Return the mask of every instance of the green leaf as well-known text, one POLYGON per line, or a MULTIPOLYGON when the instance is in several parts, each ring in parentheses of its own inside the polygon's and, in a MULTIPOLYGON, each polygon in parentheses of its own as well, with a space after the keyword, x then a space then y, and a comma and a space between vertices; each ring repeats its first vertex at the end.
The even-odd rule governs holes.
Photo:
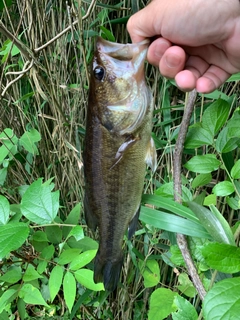
POLYGON ((221 163, 220 161, 216 159, 216 155, 214 154, 208 154, 204 155, 198 155, 191 158, 184 166, 189 170, 193 172, 202 173, 209 173, 218 169, 221 163))
POLYGON ((5 182, 7 175, 8 168, 7 167, 3 167, 5 168, 0 169, 0 186, 3 186, 5 182))
POLYGON ((145 288, 149 288, 157 285, 160 281, 160 270, 158 262, 155 260, 149 260, 145 261, 139 260, 139 265, 140 271, 144 279, 144 284, 145 288))
POLYGON ((63 269, 62 267, 57 265, 52 269, 49 280, 49 289, 51 300, 52 303, 55 298, 60 289, 62 283, 63 275, 63 269))
POLYGON ((46 226, 45 229, 46 234, 49 242, 51 242, 53 244, 59 244, 62 240, 62 231, 60 227, 58 226, 46 226))
POLYGON ((227 127, 225 127, 219 134, 216 141, 216 149, 218 152, 227 153, 235 149, 239 146, 239 141, 240 141, 239 137, 231 137, 229 134, 229 128, 227 127))
POLYGON ((203 173, 198 175, 193 179, 192 184, 192 188, 196 188, 198 187, 207 185, 212 179, 212 177, 211 173, 203 173))
POLYGON ((209 233, 215 241, 220 242, 226 243, 234 245, 235 244, 233 235, 231 230, 228 224, 221 214, 214 209, 216 207, 212 206, 211 205, 212 211, 211 211, 204 207, 194 202, 189 202, 188 205, 190 208, 196 215, 202 224, 203 226, 209 233))
POLYGON ((63 265, 67 264, 71 262, 77 257, 78 257, 81 251, 80 249, 76 248, 70 248, 72 249, 68 249, 62 252, 58 260, 58 264, 63 265))
POLYGON ((177 293, 165 288, 159 288, 154 291, 151 295, 150 300, 150 304, 148 316, 148 320, 162 320, 167 318, 171 313, 176 311, 177 307, 174 302, 177 293))
POLYGON ((71 313, 71 311, 75 300, 76 294, 76 282, 74 277, 71 272, 68 272, 68 270, 64 276, 63 283, 63 292, 65 301, 68 308, 71 313))
POLYGON ((82 250, 80 251, 94 250, 98 249, 98 242, 89 237, 87 237, 85 236, 84 238, 78 241, 76 241, 76 239, 72 237, 69 238, 67 242, 68 245, 73 248, 78 248, 82 250))
POLYGON ((19 140, 20 143, 24 148, 26 150, 30 153, 34 155, 38 155, 38 150, 36 144, 37 142, 41 140, 41 136, 39 132, 35 129, 31 129, 30 131, 26 131, 21 137, 19 140))
POLYGON ((39 257, 40 262, 39 263, 37 267, 37 271, 41 274, 45 271, 46 268, 48 263, 54 255, 55 249, 53 245, 48 245, 50 246, 46 246, 42 251, 39 257))
POLYGON ((78 241, 84 238, 84 234, 82 226, 76 225, 78 226, 73 227, 69 234, 68 235, 68 239, 71 235, 72 236, 78 241))
POLYGON ((143 203, 150 204, 162 209, 166 210, 178 215, 196 222, 199 222, 198 219, 193 213, 190 209, 178 203, 173 200, 157 195, 144 194, 142 198, 143 203))
POLYGON ((205 260, 209 266, 210 267, 224 273, 235 273, 240 271, 240 248, 238 247, 227 244, 221 243, 206 243, 202 249, 202 256, 203 254, 205 260))
POLYGON ((212 145, 214 137, 209 131, 205 129, 200 126, 195 126, 191 128, 190 128, 185 141, 184 146, 187 149, 192 149, 200 147, 204 145, 212 145))
POLYGON ((211 132, 212 136, 214 136, 222 127, 226 122, 228 118, 230 109, 230 105, 227 101, 220 99, 218 99, 218 100, 212 103, 205 111, 202 118, 202 125, 207 131, 211 132))
POLYGON ((172 314, 172 319, 175 320, 196 320, 198 319, 198 315, 194 307, 189 301, 178 295, 176 295, 174 299, 174 303, 177 307, 177 311, 173 313, 172 314))
POLYGON ((29 304, 38 305, 43 305, 47 307, 49 307, 48 305, 43 298, 39 290, 32 285, 30 284, 24 284, 20 290, 19 293, 19 297, 23 299, 25 303, 29 304))
MULTIPOLYGON (((173 198, 174 197, 174 193, 173 182, 171 181, 172 182, 165 183, 161 186, 155 191, 155 195, 158 195, 163 197, 164 198, 171 196, 169 197, 173 198)), ((186 186, 182 185, 182 198, 183 202, 191 201, 192 199, 192 194, 188 188, 186 186)))
POLYGON ((102 32, 102 36, 105 35, 104 39, 105 38, 110 41, 114 42, 116 41, 114 36, 111 31, 107 29, 103 26, 100 26, 100 28, 102 32))
POLYGON ((89 289, 95 291, 100 291, 104 290, 104 288, 103 283, 99 283, 95 284, 93 280, 93 271, 91 270, 85 269, 81 269, 74 272, 74 274, 76 279, 80 284, 89 289))
POLYGON ((32 281, 36 279, 43 278, 35 269, 33 265, 29 264, 26 271, 25 272, 23 276, 23 280, 24 282, 28 282, 32 281))
POLYGON ((70 264, 69 269, 74 271, 79 269, 85 266, 92 261, 95 256, 96 256, 97 250, 88 250, 75 257, 70 264))
MULTIPOLYGON (((80 219, 81 203, 78 203, 71 211, 64 222, 64 224, 78 225, 80 219)), ((72 228, 71 226, 63 226, 62 231, 63 229, 63 236, 64 238, 68 238, 68 235, 72 228)))
POLYGON ((193 284, 190 280, 187 274, 185 273, 181 273, 178 277, 179 286, 178 284, 177 287, 184 295, 188 297, 193 298, 196 296, 196 290, 193 284))
POLYGON ((221 196, 222 197, 232 194, 235 190, 233 184, 229 181, 222 181, 215 185, 213 189, 213 193, 217 196, 221 196))
POLYGON ((13 268, 9 270, 4 274, 0 277, 0 282, 7 282, 13 284, 18 282, 22 277, 22 269, 19 267, 13 267, 13 268))
POLYGON ((203 203, 204 206, 208 206, 214 204, 212 205, 216 205, 217 201, 217 198, 215 194, 211 194, 207 196, 206 196, 203 203))
POLYGON ((210 238, 210 234, 199 224, 201 223, 194 222, 177 216, 172 214, 167 213, 157 210, 142 206, 140 214, 140 220, 145 223, 153 226, 160 229, 183 234, 195 237, 206 238, 210 238))
POLYGON ((206 294, 203 304, 203 312, 205 320, 218 320, 235 319, 239 319, 240 295, 240 277, 236 278, 231 278, 225 279, 215 284, 211 290, 206 294))
POLYGON ((41 242, 48 242, 47 236, 45 232, 38 230, 35 232, 34 233, 32 237, 34 241, 41 242))
POLYGON ((51 223, 55 218, 58 212, 59 206, 59 191, 51 192, 52 188, 51 185, 42 184, 42 178, 39 179, 32 183, 25 192, 22 198, 21 205, 21 211, 24 216, 31 221, 37 224, 42 224, 51 223))
POLYGON ((14 134, 12 129, 6 128, 0 135, 0 140, 3 145, 0 148, 0 165, 4 160, 8 155, 11 158, 17 151, 17 147, 18 139, 15 134, 14 134))
POLYGON ((239 179, 240 177, 240 159, 238 160, 237 160, 231 170, 231 177, 234 179, 239 179))
POLYGON ((29 233, 29 229, 27 225, 23 223, 13 222, 0 227, 0 259, 3 259, 6 255, 12 251, 17 249, 20 248, 27 238, 29 233))
POLYGON ((4 225, 8 222, 10 213, 10 205, 8 201, 4 196, 0 195, 0 224, 4 224, 4 225))
POLYGON ((8 289, 1 295, 0 300, 0 314, 2 313, 8 304, 16 298, 17 294, 18 293, 16 289, 8 289))

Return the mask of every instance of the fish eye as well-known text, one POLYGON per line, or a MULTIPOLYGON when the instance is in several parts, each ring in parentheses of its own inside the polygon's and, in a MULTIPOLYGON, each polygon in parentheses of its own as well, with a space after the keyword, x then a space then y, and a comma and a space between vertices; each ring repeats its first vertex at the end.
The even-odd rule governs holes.
POLYGON ((93 70, 95 78, 100 81, 102 81, 104 79, 105 75, 105 69, 101 66, 97 66, 96 68, 95 66, 94 72, 93 70))

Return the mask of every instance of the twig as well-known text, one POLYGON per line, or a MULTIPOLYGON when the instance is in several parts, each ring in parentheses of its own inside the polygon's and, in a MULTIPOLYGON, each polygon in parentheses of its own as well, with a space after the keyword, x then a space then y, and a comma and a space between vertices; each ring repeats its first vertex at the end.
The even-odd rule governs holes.
MULTIPOLYGON (((67 32, 71 30, 73 26, 77 24, 78 22, 78 20, 75 20, 71 25, 66 28, 53 38, 46 43, 40 47, 34 49, 35 54, 36 53, 47 47, 47 46, 55 41, 67 32)), ((96 2, 96 0, 92 0, 91 4, 90 5, 86 14, 82 17, 82 21, 88 18, 92 11, 95 6, 96 2)))
MULTIPOLYGON (((190 121, 191 116, 193 111, 195 100, 197 94, 195 89, 189 95, 184 111, 184 113, 180 127, 178 138, 176 142, 174 153, 173 168, 174 196, 175 201, 182 204, 181 196, 182 192, 181 183, 181 178, 182 156, 184 143, 190 121)), ((187 267, 188 271, 197 290, 202 301, 207 293, 204 288, 193 261, 189 250, 187 240, 185 236, 181 234, 177 234, 177 242, 182 254, 187 267)))
POLYGON ((14 74, 19 76, 17 77, 13 80, 8 83, 7 84, 3 91, 1 95, 4 96, 6 92, 11 85, 17 81, 32 68, 34 61, 32 60, 31 62, 27 61, 23 67, 23 70, 18 72, 9 72, 5 74, 7 75, 14 74), (30 62, 30 64, 27 68, 27 66, 30 62))

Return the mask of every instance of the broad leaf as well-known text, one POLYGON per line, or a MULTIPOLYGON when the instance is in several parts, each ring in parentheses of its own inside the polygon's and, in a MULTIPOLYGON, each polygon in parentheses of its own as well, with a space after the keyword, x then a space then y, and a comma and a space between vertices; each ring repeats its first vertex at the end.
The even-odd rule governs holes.
POLYGON ((84 234, 82 226, 78 225, 74 226, 76 227, 73 227, 71 231, 69 232, 68 237, 73 236, 74 236, 74 238, 78 241, 84 238, 84 234))
POLYGON ((42 184, 42 179, 40 178, 31 184, 25 192, 22 198, 21 205, 21 211, 24 216, 31 221, 38 224, 42 224, 51 223, 55 218, 58 212, 59 206, 59 191, 51 192, 51 185, 42 184))
POLYGON ((42 251, 39 258, 39 263, 37 267, 37 271, 41 274, 44 272, 47 267, 48 263, 51 259, 53 257, 54 253, 55 250, 53 245, 48 245, 50 246, 46 246, 42 251))
POLYGON ((204 300, 203 305, 203 312, 205 320, 218 320, 235 319, 239 319, 240 297, 240 277, 236 278, 231 278, 225 279, 215 284, 211 290, 207 294, 204 300))
POLYGON ((238 160, 237 160, 231 170, 231 177, 234 179, 239 179, 240 177, 240 159, 238 160))
POLYGON ((67 264, 71 262, 77 257, 79 256, 81 250, 77 248, 70 248, 72 249, 68 249, 62 252, 58 260, 58 264, 62 265, 67 264))
POLYGON ((167 318, 171 313, 176 311, 177 307, 174 302, 177 293, 165 288, 159 288, 154 291, 151 295, 150 300, 150 304, 148 316, 148 320, 162 320, 167 318))
POLYGON ((213 193, 217 196, 221 196, 222 197, 232 194, 235 190, 233 184, 229 181, 222 181, 215 185, 213 189, 213 193))
POLYGON ((14 250, 18 249, 24 242, 27 238, 29 233, 29 229, 27 225, 23 223, 14 222, 3 226, 0 226, 0 259, 2 259, 9 253, 14 250))
POLYGON ((81 269, 79 270, 74 272, 75 277, 78 282, 85 287, 94 291, 100 291, 104 290, 104 288, 103 283, 99 283, 95 284, 93 280, 93 271, 91 270, 85 269, 81 269))
POLYGON ((30 153, 36 155, 38 154, 38 150, 36 145, 36 141, 37 142, 41 140, 41 136, 39 132, 35 129, 31 129, 30 131, 26 131, 21 137, 19 140, 20 143, 24 148, 26 150, 30 153))
POLYGON ((15 134, 14 134, 12 129, 7 128, 0 134, 0 138, 2 145, 0 148, 0 163, 2 163, 4 161, 5 157, 9 156, 11 158, 17 151, 17 147, 18 139, 15 134))
POLYGON ((219 134, 216 141, 216 150, 219 152, 223 153, 227 153, 235 149, 239 146, 240 140, 239 136, 231 136, 229 127, 228 126, 224 128, 219 134))
POLYGON ((25 303, 29 304, 38 305, 43 305, 47 307, 48 307, 47 303, 46 303, 41 294, 39 290, 32 285, 30 284, 24 284, 20 290, 19 293, 19 297, 23 299, 25 303))
POLYGON ((10 211, 10 205, 8 201, 4 196, 0 195, 0 224, 6 224, 8 222, 10 211))
POLYGON ((25 282, 29 282, 39 278, 43 278, 35 269, 33 265, 29 264, 23 276, 23 281, 25 282))
POLYGON ((215 269, 221 272, 226 273, 235 273, 240 272, 240 248, 230 245, 222 243, 207 243, 209 244, 205 244, 201 251, 204 258, 210 268, 215 269))
POLYGON ((204 186, 208 184, 212 179, 212 177, 211 173, 202 173, 198 175, 193 179, 192 183, 192 187, 195 188, 199 187, 200 186, 204 186))
POLYGON ((13 268, 9 270, 0 277, 0 282, 7 282, 13 284, 18 282, 22 277, 22 269, 19 267, 13 267, 13 268))
POLYGON ((185 273, 181 273, 178 278, 179 285, 177 285, 177 287, 184 295, 188 297, 193 298, 196 296, 196 290, 193 284, 190 280, 187 274, 185 273))
POLYGON ((16 289, 8 289, 1 295, 0 300, 0 314, 1 314, 8 304, 16 298, 17 294, 18 293, 16 289))
POLYGON ((189 301, 178 295, 176 295, 174 299, 174 302, 177 307, 177 311, 173 313, 172 314, 172 319, 175 320, 196 320, 198 319, 198 315, 195 308, 194 307, 189 301))
POLYGON ((202 173, 210 173, 218 169, 221 163, 218 159, 217 161, 216 155, 212 154, 208 154, 204 155, 198 155, 191 158, 184 166, 189 170, 193 172, 202 173))
POLYGON ((63 292, 65 301, 68 308, 71 313, 71 311, 75 300, 76 294, 76 282, 74 277, 71 272, 69 272, 67 271, 64 277, 63 282, 63 292))
POLYGON ((155 286, 159 283, 160 279, 160 270, 158 262, 155 260, 150 260, 144 261, 140 260, 139 263, 140 271, 144 279, 144 284, 145 288, 147 288, 155 286))
POLYGON ((57 265, 58 266, 55 266, 51 272, 49 280, 49 289, 51 300, 52 303, 55 298, 60 289, 62 283, 63 275, 63 269, 62 267, 57 265))
POLYGON ((96 256, 97 250, 88 250, 75 257, 70 264, 69 269, 74 271, 79 269, 85 266, 92 261, 95 256, 96 256))
POLYGON ((230 105, 227 101, 220 99, 218 99, 218 100, 212 103, 205 111, 202 118, 202 126, 213 135, 215 135, 221 128, 226 122, 228 118, 230 109, 230 105))
POLYGON ((185 148, 190 149, 196 148, 200 147, 204 145, 211 145, 213 142, 214 136, 209 131, 205 129, 200 126, 196 127, 197 126, 190 128, 185 141, 184 146, 185 148))

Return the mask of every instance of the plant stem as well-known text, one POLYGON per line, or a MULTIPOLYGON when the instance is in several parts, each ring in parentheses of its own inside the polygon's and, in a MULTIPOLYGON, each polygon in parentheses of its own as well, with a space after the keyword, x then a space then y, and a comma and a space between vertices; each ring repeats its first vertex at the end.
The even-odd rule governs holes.
MULTIPOLYGON (((182 194, 181 179, 182 156, 184 145, 184 143, 191 117, 194 107, 195 100, 197 94, 195 89, 189 95, 187 99, 181 124, 179 132, 174 151, 173 168, 174 195, 174 200, 179 203, 182 203, 181 194, 182 194)), ((177 242, 182 254, 188 270, 190 276, 200 296, 201 300, 203 300, 206 293, 195 266, 188 248, 187 240, 185 236, 181 234, 177 234, 177 242)))

